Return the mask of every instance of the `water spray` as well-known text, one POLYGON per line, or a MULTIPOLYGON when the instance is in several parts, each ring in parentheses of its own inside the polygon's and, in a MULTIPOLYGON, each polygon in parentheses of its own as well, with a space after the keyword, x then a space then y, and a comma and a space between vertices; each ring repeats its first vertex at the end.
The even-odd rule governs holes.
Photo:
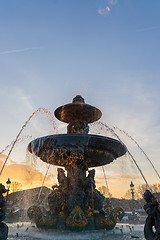
MULTIPOLYGON (((22 138, 20 138, 19 137, 18 142, 22 142, 27 139, 33 139, 33 136, 25 136, 22 138)), ((0 155, 4 153, 9 147, 11 147, 14 142, 13 140, 11 143, 6 146, 2 151, 1 149, 0 155)))
MULTIPOLYGON (((11 148, 2 167, 0 173, 0 177, 6 164, 13 149, 20 136, 22 132, 25 128, 31 119, 39 112, 45 113, 51 116, 51 121, 53 122, 54 120, 52 115, 47 109, 43 108, 39 108, 34 112, 32 114, 25 123, 22 127, 20 131, 16 137, 16 138, 11 144, 11 148)), ((8 149, 8 146, 7 147, 8 149)))
POLYGON ((105 124, 101 122, 100 123, 101 125, 106 127, 113 135, 117 137, 117 138, 121 143, 122 144, 125 146, 129 155, 135 164, 139 171, 147 186, 151 193, 152 193, 152 191, 143 173, 142 174, 142 170, 141 170, 133 156, 126 146, 122 141, 119 136, 115 133, 115 131, 106 124, 105 124))
POLYGON ((138 147, 145 156, 150 163, 157 175, 160 180, 160 176, 158 172, 152 162, 144 151, 137 142, 137 141, 134 140, 126 131, 122 130, 117 127, 113 127, 113 129, 117 129, 121 132, 123 133, 133 141, 138 147))
POLYGON ((49 165, 46 172, 45 176, 44 176, 42 184, 38 194, 38 196, 37 200, 38 202, 42 191, 42 187, 44 186, 44 183, 48 173, 50 166, 51 165, 49 165))
POLYGON ((105 173, 104 166, 102 166, 102 168, 104 175, 106 185, 107 189, 107 191, 109 198, 109 203, 110 201, 111 208, 113 208, 111 200, 111 198, 108 185, 107 178, 105 173))

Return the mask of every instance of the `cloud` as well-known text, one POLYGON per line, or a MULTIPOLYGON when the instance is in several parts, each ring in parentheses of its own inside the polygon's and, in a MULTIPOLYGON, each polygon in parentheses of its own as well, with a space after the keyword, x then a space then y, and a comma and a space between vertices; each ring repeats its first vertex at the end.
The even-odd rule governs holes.
POLYGON ((106 11, 109 12, 110 12, 111 9, 107 6, 106 7, 106 11))
POLYGON ((104 16, 110 12, 111 10, 109 6, 104 7, 106 8, 99 8, 98 11, 99 14, 104 16))
POLYGON ((14 53, 25 52, 26 51, 38 49, 39 48, 24 48, 22 49, 16 49, 4 51, 0 52, 0 55, 10 54, 14 53))
MULTIPOLYGON (((7 157, 7 155, 2 153, 0 153, 0 161, 3 160, 1 161, 5 161, 7 157)), ((15 161, 13 161, 9 156, 7 164, 8 163, 15 163, 15 161)))
POLYGON ((18 98, 19 98, 21 103, 23 103, 24 107, 28 109, 29 111, 33 111, 34 109, 34 108, 30 102, 30 97, 25 94, 24 93, 22 89, 18 88, 17 87, 17 92, 18 98))
POLYGON ((150 27, 139 29, 137 29, 137 32, 150 31, 157 29, 159 29, 160 27, 160 26, 152 26, 154 27, 150 27))
POLYGON ((98 11, 98 12, 100 15, 105 16, 110 13, 111 9, 110 5, 111 6, 113 6, 117 4, 117 0, 107 0, 107 4, 109 4, 107 6, 103 8, 99 8, 98 11))
POLYGON ((116 5, 117 4, 117 0, 107 0, 108 4, 111 5, 116 5))
MULTIPOLYGON (((44 179, 44 175, 37 169, 33 168, 32 166, 20 164, 17 164, 13 163, 15 164, 6 165, 3 172, 1 176, 1 182, 5 185, 7 179, 10 178, 13 183, 13 181, 20 182, 22 185, 22 189, 25 189, 38 186, 42 186, 42 183, 44 179)), ((56 177, 52 171, 52 175, 49 175, 49 173, 45 179, 45 186, 51 187, 53 185, 56 178, 56 177)), ((0 168, 2 168, 3 163, 0 159, 0 168)))
MULTIPOLYGON (((107 180, 110 181, 114 181, 112 182, 117 181, 115 182, 120 181, 132 180, 130 179, 135 180, 141 180, 141 176, 135 175, 121 174, 116 174, 113 176, 107 176, 107 180)), ((100 178, 102 177, 97 177, 95 178, 96 182, 100 184, 100 183, 104 182, 104 177, 100 178)))

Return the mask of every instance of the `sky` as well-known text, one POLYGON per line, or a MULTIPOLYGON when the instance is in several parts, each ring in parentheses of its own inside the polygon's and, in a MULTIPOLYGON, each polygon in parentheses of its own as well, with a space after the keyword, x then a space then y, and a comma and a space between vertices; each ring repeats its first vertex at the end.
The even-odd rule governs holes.
MULTIPOLYGON (((160 172, 159 160, 160 152, 160 103, 159 99, 160 77, 160 69, 159 65, 160 59, 160 1, 144 0, 59 0, 0 0, 0 7, 0 110, 1 114, 0 123, 0 147, 1 151, 14 140, 29 117, 40 107, 47 109, 52 113, 59 106, 70 102, 77 94, 81 94, 87 103, 99 108, 103 114, 101 121, 107 123, 110 127, 115 126, 125 131, 136 140, 155 165, 156 169, 160 172)), ((129 139, 129 144, 139 162, 150 184, 159 180, 140 151, 135 153, 135 145, 129 139)), ((55 133, 55 130, 48 126, 44 132, 45 126, 37 119, 28 131, 35 130, 39 125, 38 136, 55 133)), ((112 165, 105 167, 108 177, 108 184, 113 186, 114 168, 121 169, 123 164, 117 160, 112 170, 112 165)), ((12 160, 19 163, 25 159, 20 159, 20 151, 16 154, 11 155, 12 160)), ((128 167, 116 175, 121 179, 132 163, 128 163, 128 167)), ((63 126, 56 118, 55 122, 59 128, 59 133, 63 126)), ((127 142, 126 136, 123 134, 122 138, 127 142)), ((131 174, 135 171, 131 166, 131 174)), ((26 151, 24 146, 21 151, 26 151)), ((129 175, 128 181, 132 180, 129 175)))

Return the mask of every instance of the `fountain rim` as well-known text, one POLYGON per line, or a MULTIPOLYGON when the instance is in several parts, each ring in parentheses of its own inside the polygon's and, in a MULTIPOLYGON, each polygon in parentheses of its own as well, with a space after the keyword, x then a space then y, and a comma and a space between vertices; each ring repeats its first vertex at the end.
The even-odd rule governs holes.
POLYGON ((70 137, 68 138, 72 137, 71 138, 73 137, 80 138, 78 137, 83 138, 91 138, 95 137, 93 138, 107 139, 113 141, 114 141, 121 144, 121 145, 125 147, 126 146, 117 139, 101 135, 92 134, 80 133, 79 134, 75 133, 60 133, 58 134, 52 134, 40 137, 37 138, 31 141, 30 143, 35 141, 38 140, 45 138, 56 137, 70 137))
POLYGON ((30 142, 28 146, 28 151, 33 154, 39 157, 43 161, 53 165, 63 166, 65 167, 64 163, 60 161, 59 157, 57 157, 53 160, 50 161, 55 163, 54 164, 49 162, 45 154, 44 148, 49 148, 49 156, 52 156, 52 151, 65 152, 66 150, 70 152, 78 152, 82 150, 82 155, 85 157, 88 168, 92 167, 96 167, 108 164, 114 160, 124 155, 127 151, 126 146, 122 144, 119 140, 99 135, 87 134, 56 134, 54 135, 50 135, 38 138, 30 142), (59 159, 59 164, 57 164, 57 159, 59 159), (111 158, 108 160, 108 156, 111 158))

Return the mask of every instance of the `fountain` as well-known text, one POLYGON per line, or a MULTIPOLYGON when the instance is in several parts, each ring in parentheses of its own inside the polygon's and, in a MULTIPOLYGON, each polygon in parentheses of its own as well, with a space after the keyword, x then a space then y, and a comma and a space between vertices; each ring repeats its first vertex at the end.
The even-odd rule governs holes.
POLYGON ((124 213, 122 208, 109 209, 107 214, 103 209, 104 196, 96 189, 94 177, 95 175, 95 169, 88 170, 95 167, 103 166, 112 162, 112 161, 125 154, 127 150, 125 146, 119 141, 112 138, 96 135, 88 134, 89 130, 88 124, 96 121, 100 119, 102 115, 101 111, 95 107, 88 105, 80 95, 77 95, 70 104, 63 105, 55 110, 55 117, 62 122, 68 123, 67 130, 67 134, 59 134, 46 136, 36 139, 29 143, 28 148, 29 152, 35 155, 48 164, 60 166, 57 176, 59 185, 54 185, 52 193, 49 194, 48 198, 49 212, 39 206, 31 206, 28 210, 28 215, 31 220, 35 222, 38 228, 45 229, 55 229, 76 231, 89 230, 96 230, 103 229, 110 230, 114 228, 117 221, 117 217, 121 219, 124 213))

